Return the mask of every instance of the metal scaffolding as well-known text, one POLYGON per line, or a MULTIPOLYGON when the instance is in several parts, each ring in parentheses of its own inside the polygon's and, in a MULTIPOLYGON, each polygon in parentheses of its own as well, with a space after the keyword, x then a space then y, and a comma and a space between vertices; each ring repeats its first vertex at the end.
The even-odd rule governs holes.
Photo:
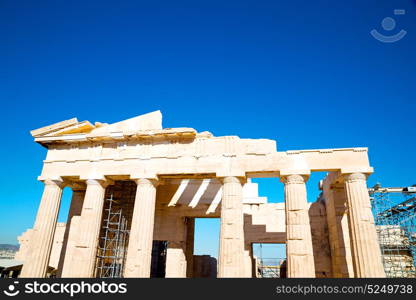
POLYGON ((269 259, 265 258, 267 259, 260 259, 258 263, 258 277, 263 278, 280 278, 281 276, 281 268, 283 264, 282 262, 276 259, 269 259))
POLYGON ((394 188, 385 188, 378 184, 369 189, 371 200, 372 208, 375 220, 384 267, 387 277, 416 277, 416 187, 394 188))
POLYGON ((263 278, 277 278, 286 277, 286 258, 263 258, 263 245, 261 242, 259 245, 259 256, 256 260, 256 270, 257 274, 256 277, 263 278))
POLYGON ((127 250, 127 245, 126 244, 128 240, 129 232, 127 225, 127 220, 123 213, 122 209, 117 201, 113 199, 113 193, 112 195, 106 199, 106 209, 105 209, 101 239, 97 257, 97 277, 102 278, 119 278, 123 277, 124 263, 127 250))

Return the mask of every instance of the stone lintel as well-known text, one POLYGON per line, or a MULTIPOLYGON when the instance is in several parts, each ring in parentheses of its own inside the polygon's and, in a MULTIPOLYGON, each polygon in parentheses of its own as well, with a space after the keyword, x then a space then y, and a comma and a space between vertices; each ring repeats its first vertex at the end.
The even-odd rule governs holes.
POLYGON ((106 175, 92 173, 90 174, 82 175, 80 176, 80 180, 100 180, 104 181, 107 180, 105 176, 106 175))
POLYGON ((244 170, 240 169, 235 169, 231 171, 227 170, 228 171, 220 170, 216 172, 216 177, 220 179, 220 178, 231 177, 237 177, 246 178, 246 173, 244 170))
POLYGON ((289 150, 284 152, 289 155, 293 155, 305 153, 310 153, 317 152, 321 154, 325 154, 337 152, 342 151, 364 152, 368 152, 368 148, 364 147, 353 147, 349 148, 337 148, 317 149, 311 149, 293 150, 289 150))

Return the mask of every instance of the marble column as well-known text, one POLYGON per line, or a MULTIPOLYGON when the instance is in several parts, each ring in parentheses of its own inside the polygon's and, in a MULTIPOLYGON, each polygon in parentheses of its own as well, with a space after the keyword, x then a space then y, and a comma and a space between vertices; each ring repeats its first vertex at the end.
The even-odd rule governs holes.
POLYGON ((125 266, 124 277, 135 277, 146 278, 150 277, 151 271, 151 259, 153 240, 154 222, 156 199, 156 181, 151 179, 143 179, 145 178, 136 180, 137 188, 133 214, 129 240, 127 256, 125 266))
POLYGON ((174 216, 171 218, 175 221, 172 224, 172 233, 168 242, 167 248, 166 259, 166 269, 165 278, 186 278, 187 267, 186 252, 186 233, 187 229, 186 218, 179 216, 174 216))
POLYGON ((87 186, 83 205, 77 228, 76 237, 76 242, 69 267, 68 273, 64 272, 65 277, 75 277, 88 278, 95 277, 95 271, 96 257, 99 244, 99 238, 104 204, 105 190, 108 183, 104 180, 90 179, 86 181, 87 186))
POLYGON ((239 177, 225 177, 223 180, 223 191, 221 205, 221 218, 220 237, 218 278, 227 278, 246 277, 244 257, 244 226, 243 215, 242 192, 243 185, 239 177))
POLYGON ((186 278, 187 266, 185 248, 185 241, 169 241, 167 246, 166 263, 166 269, 165 278, 186 278))
POLYGON ((315 277, 315 271, 313 251, 310 224, 308 212, 309 207, 307 202, 306 185, 307 176, 299 175, 288 175, 281 177, 281 181, 285 184, 284 185, 286 220, 286 229, 287 241, 286 245, 287 259, 287 276, 291 278, 297 277, 306 278, 311 278, 315 277))
POLYGON ((344 175, 347 199, 352 253, 355 277, 361 278, 376 277, 385 277, 384 269, 382 264, 381 253, 378 243, 376 229, 372 212, 370 200, 366 183, 366 175, 361 173, 353 173, 344 175))
POLYGON ((21 277, 41 278, 46 276, 56 226, 62 194, 63 186, 63 182, 60 178, 59 180, 44 180, 44 190, 39 208, 30 242, 29 251, 28 255, 25 260, 20 276, 21 277))
POLYGON ((350 243, 347 208, 346 194, 344 186, 338 186, 331 182, 331 183, 323 185, 323 193, 325 201, 328 230, 329 240, 331 252, 332 272, 332 276, 336 278, 345 278, 354 277, 350 243))
POLYGON ((70 258, 72 257, 74 248, 76 243, 76 236, 75 232, 77 231, 76 225, 75 218, 80 216, 82 211, 82 207, 86 191, 84 186, 84 189, 79 189, 73 188, 71 202, 66 224, 63 242, 59 261, 58 270, 58 277, 62 277, 64 273, 64 269, 70 264, 70 258))

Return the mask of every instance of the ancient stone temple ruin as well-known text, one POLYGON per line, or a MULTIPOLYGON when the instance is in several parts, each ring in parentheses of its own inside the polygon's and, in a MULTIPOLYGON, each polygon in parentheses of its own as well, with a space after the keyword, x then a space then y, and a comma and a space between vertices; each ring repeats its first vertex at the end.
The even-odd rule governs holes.
POLYGON ((47 148, 47 154, 39 180, 45 184, 34 226, 25 240, 22 277, 45 277, 52 263, 59 277, 195 277, 202 272, 219 277, 255 277, 252 243, 286 243, 286 273, 288 277, 385 277, 365 179, 373 170, 370 165, 366 148, 321 149, 277 152, 276 141, 264 139, 242 139, 236 136, 217 137, 208 132, 198 132, 191 128, 163 128, 161 112, 157 111, 113 124, 80 122, 75 118, 31 131, 34 141, 47 148), (214 258, 194 255, 194 219, 207 217, 221 219, 218 262, 214 258), (267 203, 267 199, 258 196, 256 184, 250 180, 259 177, 278 177, 284 185, 284 203, 267 203), (322 195, 315 203, 307 202, 306 184, 311 172, 327 171, 328 175, 321 182, 322 195), (56 223, 64 186, 72 188, 72 199, 66 224, 56 223), (59 232, 59 249, 54 250, 59 232))

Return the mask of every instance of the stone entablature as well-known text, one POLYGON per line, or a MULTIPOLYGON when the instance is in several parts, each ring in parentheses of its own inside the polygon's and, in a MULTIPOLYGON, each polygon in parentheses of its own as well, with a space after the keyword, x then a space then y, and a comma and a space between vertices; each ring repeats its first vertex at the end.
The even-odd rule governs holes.
MULTIPOLYGON (((264 139, 241 139, 236 136, 213 137, 209 132, 197 133, 194 129, 188 128, 164 129, 160 128, 134 131, 123 129, 123 122, 118 122, 116 127, 118 131, 111 131, 112 125, 101 125, 97 129, 92 126, 79 128, 80 132, 67 134, 63 128, 57 131, 47 132, 46 136, 42 135, 42 131, 35 131, 35 141, 45 146, 48 150, 40 180, 60 176, 79 177, 85 180, 89 175, 100 176, 129 176, 136 179, 141 174, 157 176, 166 176, 189 175, 207 178, 231 175, 242 176, 278 176, 283 173, 293 170, 309 173, 315 171, 334 171, 338 170, 344 173, 355 171, 371 173, 372 169, 369 164, 366 148, 353 148, 306 150, 277 152, 275 141, 264 139), (85 168, 94 169, 94 174, 88 174, 85 168), (99 129, 100 139, 96 136, 99 129)), ((132 119, 151 119, 159 116, 159 111, 132 119)))

